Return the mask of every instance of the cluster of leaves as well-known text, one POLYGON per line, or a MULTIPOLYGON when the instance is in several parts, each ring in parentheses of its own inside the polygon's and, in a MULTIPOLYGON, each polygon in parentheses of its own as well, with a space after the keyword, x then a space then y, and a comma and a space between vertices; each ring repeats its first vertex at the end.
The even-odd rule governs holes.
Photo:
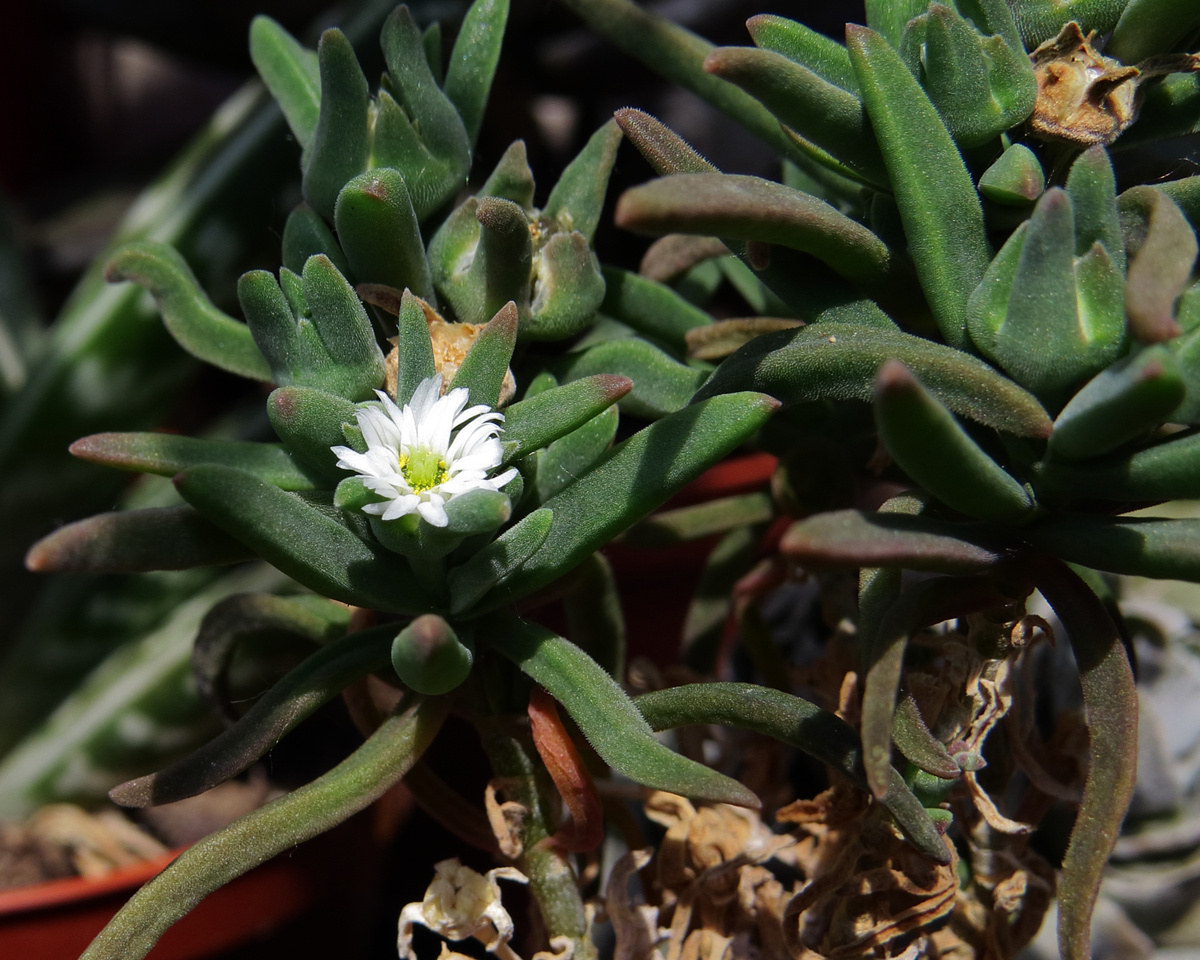
MULTIPOLYGON (((1015 601, 1041 589, 1066 627, 1079 663, 1092 740, 1087 787, 1062 872, 1060 937, 1064 956, 1086 956, 1089 909, 1132 789, 1137 702, 1119 631, 1092 588, 1105 592, 1096 571, 1198 581, 1197 521, 1126 514, 1166 500, 1199 496, 1200 286, 1193 283, 1200 177, 1116 189, 1113 162, 1131 163, 1149 143, 1196 129, 1198 57, 1178 51, 1197 33, 1195 10, 1173 2, 866 2, 868 26, 847 25, 844 46, 782 16, 762 15, 747 22, 755 46, 716 48, 622 0, 566 3, 625 49, 713 102, 778 149, 785 162, 784 183, 721 173, 658 121, 633 109, 617 114, 623 128, 660 177, 623 195, 616 220, 630 230, 662 236, 684 268, 714 256, 713 236, 748 264, 779 310, 807 324, 760 334, 742 321, 730 334, 730 354, 695 395, 698 402, 734 390, 758 389, 783 401, 789 432, 772 431, 796 505, 837 506, 836 494, 810 492, 835 470, 803 461, 798 451, 839 400, 869 401, 892 474, 922 491, 873 511, 827 510, 792 525, 779 548, 807 568, 841 564, 862 568, 859 629, 865 678, 863 736, 868 778, 880 796, 894 732, 905 639, 922 625, 1015 601), (925 571, 933 577, 902 591, 901 570, 925 571), (1112 34, 1102 54, 1092 32, 1112 34)), ((864 475, 869 447, 852 468, 864 475)), ((860 456, 842 448, 831 459, 860 456)))

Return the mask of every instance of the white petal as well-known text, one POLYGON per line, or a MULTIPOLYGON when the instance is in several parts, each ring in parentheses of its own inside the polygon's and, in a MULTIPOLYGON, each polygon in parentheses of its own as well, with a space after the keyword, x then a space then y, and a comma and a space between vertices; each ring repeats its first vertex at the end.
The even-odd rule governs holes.
POLYGON ((448 525, 448 516, 444 508, 443 499, 434 493, 428 501, 422 502, 417 505, 417 511, 421 517, 433 526, 441 528, 448 525))

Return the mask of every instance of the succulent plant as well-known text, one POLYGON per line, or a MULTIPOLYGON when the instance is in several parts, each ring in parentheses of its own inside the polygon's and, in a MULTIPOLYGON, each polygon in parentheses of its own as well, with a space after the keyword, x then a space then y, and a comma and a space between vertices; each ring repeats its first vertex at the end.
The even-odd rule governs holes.
MULTIPOLYGON (((660 178, 625 192, 616 209, 619 226, 664 238, 647 257, 651 267, 675 257, 675 275, 719 254, 737 254, 785 317, 774 330, 741 319, 725 324, 724 359, 693 397, 699 403, 733 390, 762 390, 785 405, 762 441, 781 456, 780 492, 799 520, 781 536, 780 555, 810 571, 844 564, 862 569, 857 620, 863 686, 861 726, 867 777, 880 797, 894 744, 920 774, 963 782, 967 768, 946 763, 954 744, 923 752, 933 725, 910 697, 919 656, 905 646, 923 626, 946 619, 1021 626, 1026 597, 1038 589, 1053 606, 1076 654, 1090 739, 1087 776, 1058 885, 1061 954, 1088 956, 1088 917, 1134 785, 1137 701, 1118 613, 1107 611, 1098 571, 1194 581, 1199 577, 1194 520, 1130 514, 1169 499, 1197 497, 1195 313, 1200 288, 1193 283, 1200 180, 1182 162, 1155 168, 1151 183, 1129 182, 1162 139, 1195 132, 1198 57, 1184 51, 1198 30, 1190 5, 1166 2, 1048 4, 1039 2, 866 3, 868 26, 847 25, 844 46, 784 17, 762 14, 747 23, 754 47, 717 47, 623 0, 564 2, 632 55, 712 102, 776 149, 785 163, 784 183, 719 172, 669 129, 636 109, 620 111, 617 119, 660 178), (848 509, 851 483, 884 500, 879 480, 900 481, 917 495, 892 499, 879 510, 848 509), (872 434, 848 400, 868 401, 883 457, 854 438, 872 434), (829 476, 849 478, 840 498, 829 476)), ((973 628, 968 645, 1003 661, 1024 641, 973 628)), ((731 587, 754 559, 746 550, 722 582, 731 587)), ((967 883, 991 889, 982 874, 967 883)))

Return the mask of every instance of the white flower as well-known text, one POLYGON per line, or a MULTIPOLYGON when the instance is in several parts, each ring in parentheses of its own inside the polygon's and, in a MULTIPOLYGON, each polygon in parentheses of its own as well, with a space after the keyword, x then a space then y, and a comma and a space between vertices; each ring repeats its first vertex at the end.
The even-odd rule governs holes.
POLYGON ((502 447, 498 436, 503 415, 482 404, 465 409, 469 390, 459 387, 440 397, 442 378, 439 374, 422 381, 403 410, 382 391, 376 391, 381 406, 361 406, 355 416, 368 448, 364 454, 342 445, 330 448, 339 458, 336 466, 360 474, 366 487, 384 500, 364 505, 363 511, 387 521, 415 513, 435 527, 445 527, 448 521, 445 505, 450 498, 475 490, 499 490, 517 474, 512 468, 492 478, 487 475, 502 463, 502 447))

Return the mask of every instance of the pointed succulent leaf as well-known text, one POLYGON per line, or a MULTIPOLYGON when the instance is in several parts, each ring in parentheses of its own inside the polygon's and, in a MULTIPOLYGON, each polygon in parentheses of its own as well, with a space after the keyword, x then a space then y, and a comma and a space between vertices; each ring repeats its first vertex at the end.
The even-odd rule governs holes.
POLYGON ((535 296, 529 306, 528 316, 522 318, 520 333, 522 338, 539 340, 562 339, 580 333, 595 319, 596 312, 604 298, 605 284, 597 258, 583 235, 577 231, 554 234, 534 256, 533 263, 535 296))
MULTIPOLYGON (((1177 205, 1195 229, 1200 222, 1200 176, 1193 176, 1156 184, 1155 188, 1166 195, 1177 205)), ((1200 88, 1195 74, 1190 78, 1196 88, 1196 109, 1200 114, 1200 88)))
POLYGON ((880 437, 895 460, 914 481, 955 510, 984 520, 1016 522, 1029 515, 1034 505, 1026 489, 980 448, 944 405, 928 394, 901 362, 893 360, 883 364, 876 379, 874 410, 880 437))
POLYGON ((756 47, 780 54, 797 64, 811 71, 826 81, 852 93, 857 93, 857 82, 845 46, 797 21, 776 15, 762 14, 750 18, 745 25, 756 47))
POLYGON ((530 280, 533 263, 533 250, 528 218, 518 204, 499 198, 485 197, 470 200, 456 211, 439 230, 430 247, 430 259, 438 291, 450 304, 461 322, 486 323, 509 300, 515 301, 520 308, 528 309, 530 280), (467 209, 475 223, 471 226, 462 215, 467 209))
POLYGON ((1109 367, 1098 374, 1075 395, 1057 417, 1047 448, 1048 457, 1065 460, 1081 460, 1107 453, 1159 426, 1184 399, 1185 387, 1180 368, 1174 356, 1165 345, 1159 344, 1143 350, 1109 367))
POLYGON ((1105 54, 1128 64, 1137 64, 1151 56, 1176 50, 1200 27, 1200 8, 1186 0, 1131 0, 1124 8, 1111 36, 1105 46, 1105 54))
POLYGON ((238 775, 273 749, 289 731, 356 680, 387 665, 391 628, 384 626, 358 632, 337 640, 310 656, 264 693, 236 723, 199 749, 161 771, 126 782, 110 791, 110 798, 121 806, 139 808, 181 800, 197 795, 238 775))
POLYGON ((876 141, 864 114, 861 100, 853 93, 824 79, 816 72, 772 51, 742 47, 722 47, 713 51, 704 63, 707 71, 740 87, 763 104, 790 130, 829 155, 862 180, 881 188, 889 188, 888 176, 876 141))
POLYGON ((525 517, 448 574, 452 612, 459 614, 469 611, 492 590, 503 592, 506 581, 517 574, 523 566, 533 558, 545 542, 552 526, 552 513, 546 509, 538 509, 525 517))
POLYGON ((139 509, 104 513, 62 526, 33 545, 25 557, 26 568, 34 572, 121 573, 161 570, 180 570, 239 562, 251 558, 253 553, 188 506, 139 509))
POLYGON ((484 404, 493 408, 497 407, 516 341, 518 322, 516 305, 510 301, 480 330, 448 388, 466 387, 469 391, 468 405, 484 404))
POLYGON ((410 401, 420 383, 435 375, 435 362, 429 328, 424 310, 416 297, 406 290, 402 295, 396 342, 397 373, 395 399, 398 405, 402 407, 410 401))
POLYGON ((895 284, 899 268, 894 255, 876 235, 823 201, 774 182, 748 176, 717 174, 681 174, 662 178, 626 191, 618 202, 615 217, 618 226, 638 232, 656 234, 679 232, 777 243, 816 256, 846 279, 876 287, 895 284))
POLYGON ((1067 21, 1075 20, 1083 32, 1094 30, 1102 36, 1114 28, 1128 0, 1022 0, 1019 4, 1013 4, 1013 15, 1026 48, 1032 50, 1040 44, 1056 36, 1067 21))
MULTIPOLYGON (((860 788, 867 787, 862 766, 862 746, 854 729, 835 715, 795 696, 750 684, 721 682, 685 685, 641 695, 633 702, 655 731, 666 730, 688 725, 714 723, 755 731, 789 744, 839 770, 860 788)), ((949 859, 945 842, 921 805, 904 784, 898 772, 892 771, 882 803, 891 812, 910 843, 936 862, 943 863, 949 859)))
POLYGON ((1200 520, 1176 519, 1153 517, 1119 518, 1062 515, 1048 518, 1021 531, 1022 539, 1038 550, 1055 555, 1066 561, 1109 572, 1160 579, 1175 579, 1200 583, 1200 520))
POLYGON ((293 386, 280 388, 272 392, 267 402, 267 412, 273 428, 291 454, 327 479, 338 480, 345 476, 344 471, 336 467, 337 455, 332 452, 331 447, 345 443, 342 425, 355 422, 354 404, 344 398, 310 387, 293 386))
POLYGON ((1034 467, 1033 483, 1040 496, 1066 501, 1081 499, 1109 500, 1123 502, 1200 499, 1200 434, 1191 432, 1176 434, 1126 456, 1076 464, 1045 462, 1034 467))
POLYGON ((892 46, 898 49, 905 27, 911 19, 926 12, 928 4, 922 0, 865 0, 866 24, 874 31, 880 34, 892 46))
POLYGON ((1099 241, 1119 274, 1125 271, 1125 245, 1117 206, 1115 178, 1107 151, 1097 144, 1083 152, 1073 163, 1065 185, 1066 191, 1071 200, 1075 221, 1075 254, 1083 257, 1099 241))
POLYGON ((673 751, 657 741, 649 725, 627 695, 603 669, 578 647, 543 627, 510 618, 496 618, 488 622, 487 641, 544 688, 562 705, 596 752, 610 767, 637 783, 694 798, 757 808, 761 805, 757 797, 743 785, 673 751))
POLYGON ((1034 202, 1042 195, 1045 185, 1045 175, 1035 154, 1023 144, 1012 144, 981 176, 978 184, 979 192, 986 198, 994 202, 1008 205, 1023 206, 1034 202))
POLYGON ((427 63, 436 83, 440 86, 444 85, 445 73, 442 61, 442 34, 440 22, 435 20, 429 24, 422 32, 422 44, 427 63))
POLYGON ((620 402, 621 409, 630 415, 649 418, 658 418, 679 410, 688 404, 706 377, 706 372, 681 363, 651 344, 637 337, 605 342, 566 356, 553 367, 560 381, 565 383, 603 373, 610 373, 625 377, 633 382, 633 388, 620 402))
POLYGON ((347 182, 338 195, 334 218, 340 243, 351 265, 353 274, 359 281, 384 284, 399 290, 407 289, 426 300, 434 300, 433 285, 417 218, 403 176, 395 169, 378 167, 347 182))
POLYGON ((1122 193, 1119 203, 1122 225, 1130 258, 1125 286, 1124 304, 1132 335, 1141 342, 1151 343, 1170 339, 1182 332, 1174 317, 1175 303, 1190 279, 1198 248, 1195 232, 1176 204, 1165 194, 1150 186, 1139 186, 1122 193))
POLYGON ((444 88, 446 96, 459 113, 471 148, 477 139, 499 58, 509 10, 509 0, 476 0, 467 11, 454 44, 446 74, 444 88))
POLYGON ((959 13, 971 23, 979 33, 985 36, 999 35, 1013 51, 1023 52, 1024 46, 1011 9, 1007 0, 955 0, 954 5, 959 13))
POLYGON ((625 323, 639 333, 672 349, 679 356, 685 355, 688 348, 687 331, 712 325, 712 317, 705 311, 691 304, 672 289, 664 284, 615 267, 606 267, 602 270, 606 286, 605 296, 600 308, 601 312, 625 323))
POLYGON ((622 136, 621 128, 615 120, 609 120, 595 132, 581 151, 567 166, 554 186, 543 210, 543 215, 554 218, 564 231, 579 231, 590 244, 601 215, 609 179, 622 136))
MULTIPOLYGON (((381 42, 394 92, 433 163, 426 166, 400 166, 419 218, 423 219, 451 198, 464 185, 470 167, 471 141, 458 110, 434 79, 423 51, 422 38, 407 7, 399 6, 388 18, 383 27, 381 42)), ((479 68, 490 71, 486 64, 478 64, 479 68)))
POLYGON ((965 147, 980 146, 1023 121, 1032 113, 1037 95, 1037 84, 1032 63, 1022 47, 1012 48, 999 36, 986 37, 949 6, 934 2, 930 7, 925 28, 924 87, 955 140, 965 147))
POLYGON ((543 503, 592 468, 611 445, 616 434, 619 420, 616 406, 607 409, 577 429, 555 441, 537 455, 536 472, 533 488, 537 503, 543 503))
POLYGON ((1065 960, 1084 960, 1090 956, 1090 923, 1102 877, 1133 795, 1137 765, 1138 696, 1121 633, 1100 600, 1074 572, 1051 558, 1037 558, 1026 567, 1026 574, 1054 610, 1068 636, 1079 672, 1089 736, 1087 771, 1080 806, 1057 884, 1059 903, 1059 950, 1065 960))
POLYGON ((773 502, 769 493, 757 492, 726 497, 670 510, 656 512, 630 529, 622 538, 622 543, 634 546, 656 547, 686 542, 726 532, 735 526, 762 524, 774 517, 773 502))
POLYGON ((179 253, 167 244, 151 240, 130 242, 118 249, 109 260, 105 270, 105 278, 111 283, 126 281, 136 282, 150 292, 162 313, 164 325, 178 343, 192 355, 223 370, 252 379, 269 382, 272 376, 270 368, 256 346, 249 327, 218 310, 200 287, 190 268, 179 253))
POLYGON ((1120 276, 1101 244, 1095 243, 1083 258, 1075 258, 1075 224, 1071 201, 1065 191, 1054 187, 1040 198, 1027 227, 1014 232, 971 297, 968 320, 971 337, 980 351, 1038 396, 1059 401, 1072 386, 1102 369, 1119 355, 1125 346, 1125 323, 1119 300, 1120 276))
POLYGON ((1196 284, 1181 298, 1178 313, 1178 319, 1185 332, 1167 344, 1176 356, 1186 387, 1186 395, 1180 406, 1167 418, 1170 422, 1193 424, 1200 423, 1200 284, 1196 284))
MULTIPOLYGON (((309 324, 300 325, 308 314, 307 309, 298 316, 294 314, 292 304, 273 275, 264 270, 253 270, 239 277, 237 290, 239 301, 258 350, 270 365, 272 380, 282 385, 304 382, 312 377, 314 368, 320 368, 323 352, 309 324)), ((296 290, 295 275, 287 273, 286 278, 293 300, 307 308, 302 289, 296 290)))
POLYGON ((865 773, 871 792, 880 800, 886 795, 890 782, 892 733, 895 725, 895 707, 908 638, 920 629, 953 617, 966 615, 1004 602, 989 576, 940 577, 924 580, 904 590, 883 615, 870 647, 862 654, 866 671, 863 690, 861 730, 865 773))
POLYGON ((498 197, 515 203, 528 213, 532 213, 535 187, 534 177, 528 163, 526 148, 524 140, 515 140, 507 149, 488 178, 478 192, 478 196, 498 197))
POLYGON ((850 509, 817 514, 794 524, 785 532, 779 546, 782 554, 803 564, 866 567, 891 567, 957 574, 979 572, 1002 561, 1003 551, 981 532, 962 524, 916 516, 886 513, 870 514, 850 509))
POLYGON ((1051 418, 1033 396, 974 357, 960 351, 901 332, 849 324, 815 325, 758 336, 722 363, 696 395, 697 400, 734 390, 757 389, 788 403, 828 399, 871 399, 875 378, 884 361, 897 358, 918 376, 928 391, 953 412, 993 428, 1023 436, 1047 437, 1051 429, 1051 418))
POLYGON ((279 24, 269 17, 260 14, 252 21, 250 31, 250 54, 255 67, 273 97, 279 104, 293 134, 303 149, 307 149, 313 138, 317 126, 321 94, 317 53, 302 46, 279 24))
POLYGON ((910 694, 897 699, 891 736, 893 744, 907 760, 923 771, 947 780, 955 780, 961 776, 962 771, 943 743, 933 736, 923 718, 914 698, 910 694))
POLYGON ((415 619, 396 634, 391 649, 391 661, 396 674, 405 685, 419 694, 435 696, 447 693, 459 687, 470 672, 474 655, 472 649, 463 642, 449 623, 436 614, 425 614, 415 619))
POLYGON ((327 257, 318 254, 306 262, 303 273, 303 289, 312 314, 312 323, 327 359, 320 370, 314 371, 314 379, 321 381, 303 385, 319 386, 352 400, 369 399, 385 380, 384 357, 376 341, 370 321, 361 302, 346 280, 327 257))
POLYGON ((287 575, 316 592, 343 602, 400 613, 419 613, 429 608, 429 600, 422 595, 405 563, 376 544, 367 541, 310 502, 268 484, 243 471, 216 465, 199 465, 177 475, 174 482, 182 497, 220 528, 243 543, 287 575))
POLYGON ((653 423, 611 449, 593 469, 542 505, 553 513, 551 532, 535 557, 479 603, 482 610, 505 604, 546 586, 663 502, 759 429, 779 404, 759 394, 742 393, 718 398, 682 410, 653 423))
POLYGON ((346 277, 353 276, 349 263, 333 233, 320 215, 306 203, 301 203, 293 209, 284 226, 282 241, 282 258, 283 266, 297 275, 302 272, 304 265, 312 255, 325 254, 346 277))
POLYGON ((369 149, 369 92, 367 83, 350 42, 340 30, 330 29, 323 32, 318 48, 321 87, 319 116, 309 149, 306 153, 302 181, 305 200, 327 221, 333 221, 337 196, 344 184, 366 168, 369 149))
POLYGON ((719 173, 718 169, 704 158, 676 133, 652 116, 635 108, 623 108, 615 112, 614 117, 625 135, 660 176, 683 173, 719 173))
POLYGON ((620 49, 644 63, 659 74, 696 94, 734 119, 752 133, 784 155, 792 150, 791 144, 773 116, 755 100, 737 88, 705 72, 702 64, 714 46, 695 34, 626 0, 564 0, 564 4, 600 33, 614 42, 620 49))
POLYGON ((982 209, 970 174, 936 109, 899 56, 878 33, 863 27, 847 26, 847 44, 868 115, 884 157, 909 244, 909 252, 942 335, 950 346, 962 346, 966 341, 967 298, 983 276, 991 256, 984 227, 982 209))
POLYGON ((89 946, 84 955, 88 960, 142 960, 167 929, 210 893, 267 860, 328 829, 366 807, 401 780, 432 741, 449 711, 449 701, 443 697, 405 702, 348 758, 315 780, 254 811, 190 847, 166 870, 139 890, 89 946))
POLYGON ((171 476, 198 463, 216 463, 244 470, 284 490, 305 490, 314 488, 314 474, 294 460, 289 451, 277 444, 227 440, 209 440, 166 433, 102 433, 80 439, 70 446, 70 454, 84 460, 124 469, 165 476, 171 476))
POLYGON ((632 380, 607 373, 579 378, 568 384, 540 392, 506 408, 504 430, 501 439, 505 451, 503 465, 525 456, 578 429, 628 393, 632 386, 632 380))

